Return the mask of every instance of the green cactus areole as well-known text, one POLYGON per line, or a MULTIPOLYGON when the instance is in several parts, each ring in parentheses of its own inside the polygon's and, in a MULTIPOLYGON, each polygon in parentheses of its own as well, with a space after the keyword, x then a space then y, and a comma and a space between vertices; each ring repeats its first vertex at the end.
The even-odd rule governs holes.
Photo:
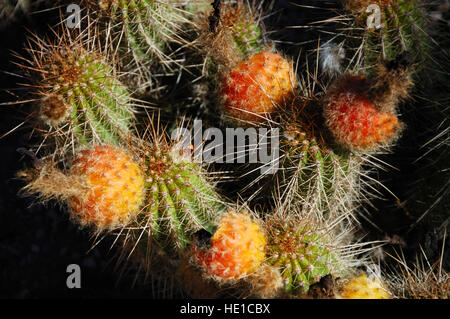
POLYGON ((62 49, 49 50, 37 64, 37 68, 40 72, 41 81, 38 86, 38 94, 41 98, 40 103, 40 116, 46 123, 57 131, 57 135, 71 141, 73 140, 83 145, 87 145, 93 141, 117 144, 120 133, 127 133, 134 116, 130 101, 129 93, 119 80, 112 67, 100 57, 97 53, 88 51, 81 47, 75 46, 62 49))
POLYGON ((303 223, 297 224, 287 221, 269 221, 270 225, 267 248, 268 263, 279 268, 284 281, 284 288, 287 292, 298 293, 304 293, 308 291, 310 286, 319 281, 324 276, 335 270, 335 260, 331 248, 326 245, 324 236, 320 232, 314 231, 312 227, 305 226, 303 223))

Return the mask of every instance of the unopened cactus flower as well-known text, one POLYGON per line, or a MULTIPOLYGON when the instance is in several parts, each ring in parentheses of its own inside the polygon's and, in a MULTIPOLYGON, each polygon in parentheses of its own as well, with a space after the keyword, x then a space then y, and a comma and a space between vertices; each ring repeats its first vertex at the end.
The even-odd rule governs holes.
POLYGON ((391 299, 390 295, 380 282, 376 280, 370 279, 364 274, 359 276, 352 279, 345 284, 342 289, 339 295, 340 299, 391 299))
POLYGON ((214 278, 219 281, 231 281, 240 279, 254 272, 261 264, 264 260, 265 256, 264 249, 266 243, 266 239, 261 227, 257 222, 253 221, 249 214, 229 210, 222 218, 216 231, 212 237, 210 246, 206 250, 199 247, 193 247, 194 259, 196 263, 203 267, 206 275, 214 278))
POLYGON ((287 103, 292 94, 296 84, 293 69, 291 63, 280 55, 275 53, 265 51, 254 55, 243 61, 236 67, 224 78, 220 93, 223 104, 225 115, 235 121, 240 122, 262 122, 269 116, 285 103, 287 103))
POLYGON ((371 100, 368 94, 369 85, 366 77, 357 75, 341 76, 335 83, 335 86, 328 91, 324 108, 324 114, 327 125, 337 142, 347 148, 353 150, 372 150, 377 148, 382 145, 389 145, 397 136, 402 126, 401 125, 396 114, 392 112, 384 111, 371 100))
POLYGON ((93 224, 99 228, 108 227, 116 227, 120 225, 125 225, 130 222, 132 218, 136 216, 139 211, 140 206, 143 202, 145 193, 143 172, 139 166, 130 156, 120 149, 109 146, 96 146, 91 149, 82 151, 72 165, 70 173, 73 176, 83 176, 86 187, 86 193, 81 196, 75 196, 69 200, 69 204, 72 214, 77 217, 82 224, 93 224))

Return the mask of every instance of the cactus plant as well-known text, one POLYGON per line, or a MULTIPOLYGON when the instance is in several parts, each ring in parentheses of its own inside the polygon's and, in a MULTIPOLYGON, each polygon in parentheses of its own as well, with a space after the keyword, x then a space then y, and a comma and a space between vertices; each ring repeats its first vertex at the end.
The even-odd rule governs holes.
MULTIPOLYGON (((138 285, 150 278, 156 295, 166 297, 176 291, 189 297, 330 298, 376 298, 437 296, 444 299, 448 294, 448 278, 443 271, 415 275, 407 268, 398 276, 388 276, 383 281, 359 273, 375 255, 384 261, 378 241, 369 241, 360 224, 361 218, 379 228, 365 213, 369 193, 382 179, 371 173, 380 161, 377 157, 383 151, 396 152, 394 145, 402 132, 412 128, 405 125, 400 103, 409 98, 414 81, 422 95, 428 84, 416 80, 422 58, 417 54, 422 49, 427 60, 429 39, 414 31, 426 24, 419 0, 393 0, 373 1, 381 8, 383 27, 374 31, 363 28, 368 12, 364 12, 370 1, 341 1, 347 11, 345 16, 331 18, 326 21, 350 23, 351 28, 335 30, 345 41, 334 45, 335 39, 319 46, 321 39, 312 39, 311 43, 318 43, 313 71, 308 51, 305 63, 289 57, 283 47, 293 44, 268 41, 263 19, 263 5, 255 1, 219 1, 118 0, 104 1, 82 0, 89 18, 83 19, 80 30, 57 29, 50 35, 54 41, 38 35, 29 38, 28 59, 23 55, 15 66, 27 68, 28 88, 38 106, 26 119, 39 120, 39 126, 33 126, 56 144, 42 155, 21 148, 20 152, 34 158, 34 167, 18 174, 26 182, 25 191, 36 195, 40 202, 54 201, 67 207, 73 220, 99 243, 109 236, 118 254, 118 263, 124 266, 120 275, 130 272, 138 285), (278 129, 275 154, 281 154, 264 165, 281 164, 272 176, 251 164, 222 166, 223 160, 206 167, 198 162, 198 144, 208 138, 208 134, 181 141, 167 138, 173 129, 185 125, 185 118, 193 115, 207 123, 235 126, 261 126, 260 135, 268 127, 278 129), (157 118, 147 107, 136 113, 133 102, 153 103, 165 115, 157 118), (222 197, 220 191, 228 189, 233 198, 222 197), (407 290, 405 286, 411 283, 419 288, 407 290), (319 73, 319 61, 327 72, 319 73), (424 294, 424 287, 432 289, 432 294, 424 294), (91 26, 91 16, 100 30, 91 26), (242 207, 231 202, 244 202, 242 207)), ((432 90, 425 98, 442 106, 446 100, 432 90)), ((439 126, 436 153, 444 149, 439 137, 449 131, 439 126)), ((447 113, 444 108, 435 113, 441 124, 443 115, 447 113)), ((268 140, 262 138, 257 141, 262 150, 268 140)), ((240 143, 230 148, 242 153, 240 143)), ((445 73, 435 77, 444 82, 445 73)), ((270 9, 281 2, 271 1, 270 9)), ((443 256, 439 262, 445 269, 443 256)))
POLYGON ((266 252, 269 264, 279 268, 283 279, 283 288, 288 292, 299 294, 307 292, 312 284, 316 283, 323 277, 331 273, 336 273, 337 269, 336 250, 325 231, 314 225, 314 219, 309 220, 305 218, 300 219, 275 214, 265 221, 265 228, 268 233, 268 240, 266 252))
POLYGON ((197 23, 197 27, 199 34, 200 51, 204 52, 207 57, 211 57, 212 63, 222 65, 210 65, 213 72, 218 68, 223 68, 227 69, 233 66, 240 61, 250 56, 262 52, 267 46, 264 40, 264 32, 261 19, 262 14, 255 3, 239 0, 234 2, 230 1, 218 1, 206 15, 202 15, 197 23))
MULTIPOLYGON (((81 0, 88 9, 88 13, 97 17, 102 21, 106 18, 104 32, 111 35, 111 39, 119 49, 119 54, 121 58, 121 68, 128 74, 127 81, 133 89, 140 88, 153 89, 157 88, 157 77, 159 73, 166 74, 173 72, 178 59, 169 48, 174 45, 183 45, 187 43, 185 36, 186 30, 182 29, 182 24, 190 24, 182 7, 183 1, 153 0, 135 0, 131 1, 117 0, 98 1, 92 0, 81 0)), ((138 93, 144 90, 140 89, 138 93)))
POLYGON ((374 14, 374 10, 367 14, 366 9, 372 4, 377 5, 380 10, 379 12, 381 25, 371 29, 367 32, 366 36, 361 34, 363 52, 358 53, 364 60, 364 67, 370 71, 379 62, 380 58, 388 60, 394 59, 401 52, 406 51, 412 54, 413 62, 417 69, 421 68, 426 60, 430 47, 429 39, 426 28, 426 19, 424 15, 422 2, 418 0, 362 1, 350 1, 344 0, 343 2, 346 8, 349 9, 354 18, 355 27, 352 31, 364 30, 364 33, 369 27, 367 24, 368 16, 374 14))
POLYGON ((29 60, 19 57, 23 62, 16 63, 30 72, 30 77, 36 79, 32 85, 35 98, 40 109, 35 112, 44 133, 54 138, 58 152, 63 154, 67 148, 75 149, 78 144, 87 146, 93 143, 120 143, 120 134, 127 134, 134 119, 134 107, 127 89, 121 82, 117 71, 111 62, 107 47, 102 54, 101 48, 96 47, 94 41, 87 39, 82 35, 77 36, 66 29, 67 34, 63 34, 53 41, 48 41, 37 36, 30 37, 30 45, 28 50, 32 58, 29 60))
POLYGON ((286 127, 281 143, 282 155, 281 164, 282 168, 275 177, 285 201, 288 202, 297 197, 305 208, 320 216, 351 215, 360 189, 356 186, 360 174, 362 174, 360 166, 365 159, 359 158, 342 149, 333 149, 324 140, 313 135, 313 128, 310 123, 306 124, 304 120, 298 119, 286 127))
POLYGON ((152 145, 139 138, 134 148, 141 159, 145 168, 147 194, 143 213, 139 216, 136 236, 140 237, 144 234, 159 244, 163 249, 172 250, 179 250, 186 247, 191 241, 193 233, 202 229, 213 231, 215 219, 220 215, 224 208, 222 201, 209 181, 201 167, 191 159, 177 143, 171 144, 155 137, 152 145))
POLYGON ((248 9, 243 1, 237 1, 234 5, 226 4, 221 7, 221 14, 220 21, 224 30, 229 30, 232 39, 234 43, 234 49, 235 47, 243 58, 260 52, 264 49, 263 36, 263 32, 260 23, 259 18, 255 13, 256 9, 255 7, 248 9))
POLYGON ((195 21, 195 34, 192 42, 194 50, 188 56, 198 68, 192 70, 202 81, 194 80, 196 84, 192 89, 194 100, 203 102, 201 106, 204 112, 217 112, 220 116, 225 113, 218 107, 222 104, 221 97, 221 90, 232 69, 252 56, 265 51, 270 52, 273 48, 266 44, 264 29, 262 22, 262 10, 257 2, 237 1, 216 1, 213 6, 209 6, 210 10, 204 11, 195 21))

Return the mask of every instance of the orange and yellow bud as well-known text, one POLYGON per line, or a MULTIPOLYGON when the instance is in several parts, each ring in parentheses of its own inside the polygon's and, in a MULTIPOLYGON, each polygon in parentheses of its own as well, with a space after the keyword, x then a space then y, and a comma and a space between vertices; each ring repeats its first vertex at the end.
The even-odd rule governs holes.
POLYGON ((340 298, 345 299, 391 299, 390 295, 387 291, 378 281, 369 279, 364 273, 358 277, 352 279, 344 285, 340 294, 340 298))
POLYGON ((109 146, 97 146, 91 149, 83 151, 73 164, 71 171, 72 176, 83 176, 86 187, 86 192, 81 196, 74 196, 69 202, 73 215, 79 218, 82 224, 92 224, 100 228, 106 228, 118 226, 128 223, 137 212, 144 198, 144 177, 139 165, 134 162, 130 156, 123 151, 117 148, 109 146))
POLYGON ((230 72, 230 74, 224 79, 221 91, 221 96, 223 100, 226 115, 236 120, 261 122, 270 114, 274 112, 278 106, 286 102, 292 94, 295 85, 293 70, 291 64, 279 54, 268 52, 261 52, 250 57, 242 62, 230 72))
POLYGON ((207 275, 224 280, 234 280, 239 279, 255 271, 261 264, 265 257, 265 250, 266 241, 265 236, 259 224, 251 219, 250 215, 238 213, 234 211, 229 211, 221 220, 219 227, 213 236, 211 242, 211 247, 206 251, 196 247, 194 249, 195 256, 199 265, 202 265, 207 275))

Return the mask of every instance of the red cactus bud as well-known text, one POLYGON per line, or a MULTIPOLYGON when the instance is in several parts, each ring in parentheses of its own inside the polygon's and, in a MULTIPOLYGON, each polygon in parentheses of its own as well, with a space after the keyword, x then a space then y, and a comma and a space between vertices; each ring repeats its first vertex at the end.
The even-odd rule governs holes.
POLYGON ((325 100, 324 109, 324 113, 326 124, 332 133, 337 142, 350 149, 357 150, 373 150, 382 145, 389 145, 398 135, 401 125, 396 115, 392 112, 383 112, 368 96, 369 86, 367 79, 363 76, 351 75, 347 75, 338 79, 334 85, 328 92, 325 100))

